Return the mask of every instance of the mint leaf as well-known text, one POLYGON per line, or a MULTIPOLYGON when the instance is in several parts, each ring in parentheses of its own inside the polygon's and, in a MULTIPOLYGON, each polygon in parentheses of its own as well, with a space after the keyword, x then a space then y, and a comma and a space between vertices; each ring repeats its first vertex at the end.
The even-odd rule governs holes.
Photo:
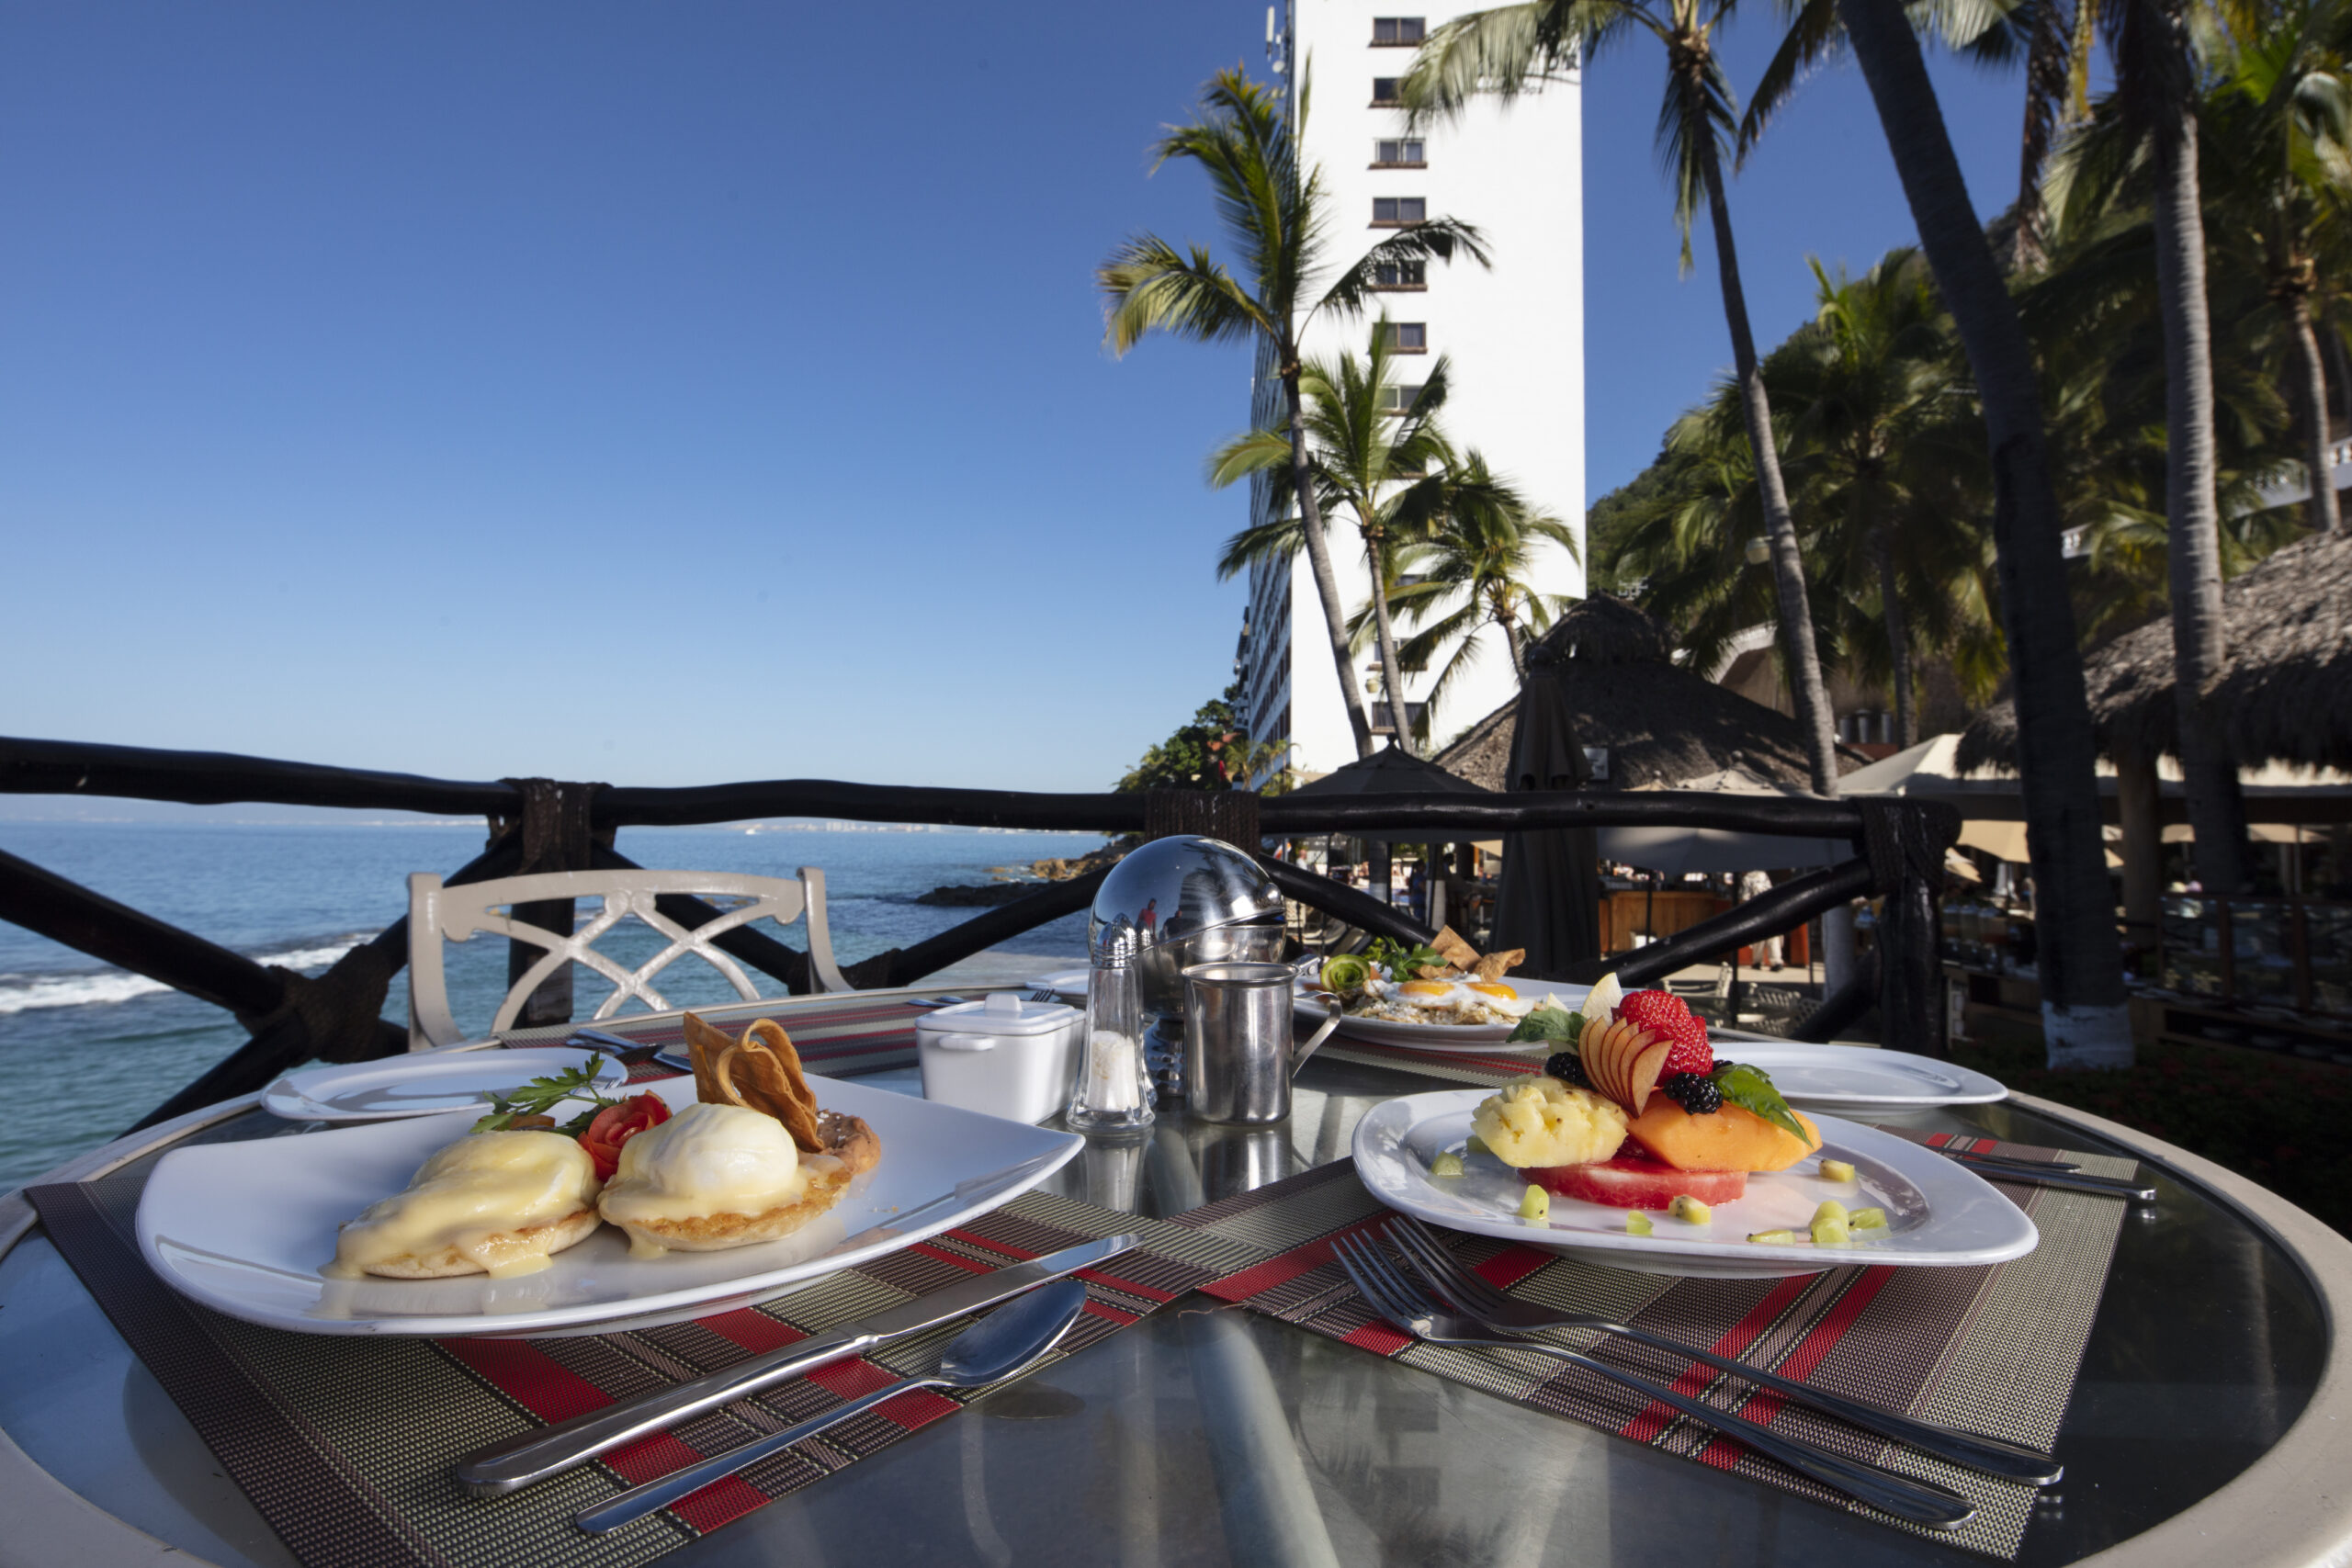
POLYGON ((1583 1031, 1585 1021, 1582 1013, 1570 1012, 1555 1005, 1537 1007, 1519 1022, 1507 1038, 1506 1043, 1534 1041, 1561 1043, 1573 1047, 1583 1031))
POLYGON ((1743 1064, 1726 1063, 1718 1065, 1711 1076, 1724 1100, 1736 1105, 1798 1137, 1810 1147, 1817 1145, 1817 1139, 1808 1134, 1804 1124, 1797 1120, 1785 1100, 1762 1071, 1743 1064))
POLYGON ((482 1095, 491 1111, 472 1126, 475 1133, 507 1130, 517 1117, 549 1113, 556 1105, 569 1099, 586 1098, 600 1107, 618 1103, 601 1093, 594 1086, 605 1058, 599 1053, 574 1069, 537 1077, 521 1087, 482 1095))

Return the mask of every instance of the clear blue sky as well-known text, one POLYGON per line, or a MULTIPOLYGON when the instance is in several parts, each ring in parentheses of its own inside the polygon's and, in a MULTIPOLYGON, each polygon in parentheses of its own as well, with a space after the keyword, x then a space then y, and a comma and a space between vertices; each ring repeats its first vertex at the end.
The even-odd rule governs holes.
MULTIPOLYGON (((1220 65, 1262 66, 1263 4, 813 6, 737 4, 84 4, 12 8, 0 27, 0 732, 209 749, 468 777, 534 773, 656 784, 785 775, 1077 790, 1100 787, 1228 680, 1241 594, 1209 565, 1244 502, 1204 488, 1202 455, 1246 418, 1247 352, 1153 341, 1120 363, 1103 354, 1091 268, 1129 231, 1211 238, 1204 190, 1182 169, 1147 178, 1146 145, 1220 65)), ((1641 46, 1601 62, 1586 95, 1589 462, 1596 496, 1634 475, 1729 356, 1708 251, 1683 280, 1649 140, 1663 62, 1641 46)), ((1810 311, 1806 254, 1862 267, 1912 229, 1858 73, 1847 65, 1814 81, 1732 195, 1759 338, 1773 342, 1810 311)), ((2013 195, 2018 82, 1948 65, 1939 80, 1980 207, 1995 211, 2013 195)), ((1743 91, 1770 48, 1762 12, 1726 43, 1743 91)))

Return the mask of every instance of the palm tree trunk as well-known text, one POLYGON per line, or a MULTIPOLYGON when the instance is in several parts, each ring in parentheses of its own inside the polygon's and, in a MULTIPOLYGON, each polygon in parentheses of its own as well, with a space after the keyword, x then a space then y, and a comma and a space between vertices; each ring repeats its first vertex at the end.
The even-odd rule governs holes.
MULTIPOLYGON (((2176 96, 2160 111, 2154 131, 2156 174, 2154 210, 2158 291, 2166 376, 2168 559, 2180 751, 2197 874, 2207 891, 2231 893, 2245 889, 2245 822, 2234 763, 2209 695, 2222 671, 2223 657, 2212 371, 2194 110, 2176 96)), ((2174 49, 2186 49, 2185 24, 2176 0, 2165 7, 2174 49)))
POLYGON ((2067 87, 2070 39, 2054 0, 2038 0, 2026 62, 2024 116, 2020 142, 2019 185, 2010 256, 2011 270, 2018 275, 2040 270, 2046 259, 2043 246, 2045 213, 2041 189, 2042 175, 2067 87))
POLYGON ((1505 615, 1497 617, 1503 631, 1515 676, 1523 684, 1526 671, 1523 639, 1515 616, 1505 615))
POLYGON ((1790 672, 1795 716, 1805 739, 1813 789, 1817 795, 1835 795, 1838 777, 1832 715, 1822 674, 1799 546, 1779 466, 1770 406, 1754 346, 1718 160, 1710 131, 1699 149, 1710 207, 1724 311, 1732 337, 1744 417, 1764 512, 1781 623, 1790 672))
POLYGON ((1301 513, 1303 536, 1322 609, 1345 710, 1349 717, 1359 759, 1372 755, 1371 728, 1356 684, 1352 657, 1349 648, 1344 617, 1322 518, 1312 481, 1303 413, 1303 401, 1296 355, 1285 352, 1282 380, 1284 391, 1291 444, 1291 465, 1294 494, 1301 513))
POLYGON ((1884 525, 1876 530, 1876 552, 1885 632, 1889 646, 1895 724, 1899 747, 1906 750, 1917 742, 1917 725, 1907 620, 1899 594, 1890 526, 1884 525))
POLYGON ((2308 294, 2299 289, 2287 296, 2286 304, 2301 373, 2296 389, 2306 442, 2306 469, 2311 480, 2307 516, 2314 533, 2334 534, 2342 527, 2330 454, 2332 445, 2324 363, 2310 311, 2308 294))
POLYGON ((1378 654, 1381 660, 1394 743, 1408 756, 1417 756, 1408 718, 1401 667, 1396 652, 1386 590, 1386 568, 1383 541, 1374 530, 1365 529, 1364 546, 1372 585, 1372 602, 1378 654))
POLYGON ((1902 0, 1838 0, 1838 13, 1873 98, 1926 254, 1967 353, 1985 415, 1996 499, 1993 521, 2004 626, 2013 667, 2024 802, 2035 887, 2039 965, 2046 1048, 2052 1066, 2128 1066, 2133 1059, 2094 771, 2095 752, 2034 362, 2019 320, 1973 206, 1902 0))

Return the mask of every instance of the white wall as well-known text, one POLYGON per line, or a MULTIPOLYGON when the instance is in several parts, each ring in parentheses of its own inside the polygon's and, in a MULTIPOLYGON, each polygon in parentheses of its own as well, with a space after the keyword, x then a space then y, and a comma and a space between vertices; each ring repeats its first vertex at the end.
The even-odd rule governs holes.
MULTIPOLYGON (((1375 141, 1405 135, 1402 112, 1372 106, 1373 78, 1404 74, 1414 50, 1372 45, 1374 17, 1420 15, 1430 28, 1474 6, 1415 8, 1413 0, 1293 0, 1291 62, 1312 81, 1305 151, 1328 192, 1326 253, 1334 268, 1352 261, 1388 232, 1371 226, 1374 197, 1423 197, 1429 215, 1453 217, 1479 228, 1494 260, 1491 271, 1464 260, 1430 266, 1426 291, 1382 294, 1392 321, 1427 324, 1429 356, 1398 356, 1395 375, 1407 382, 1441 354, 1451 356, 1453 389, 1443 423, 1457 444, 1480 449, 1492 466, 1582 536, 1584 483, 1580 85, 1554 83, 1510 106, 1482 101, 1455 124, 1424 129, 1426 169, 1372 168, 1375 141)), ((1252 637, 1261 691, 1279 685, 1268 662, 1286 664, 1295 765, 1319 774, 1353 759, 1353 746, 1328 651, 1319 605, 1304 554, 1292 570, 1287 660, 1275 635, 1252 637)), ((1487 631, 1476 673, 1459 682, 1430 726, 1438 745, 1512 696, 1516 687, 1501 636, 1487 631)), ((1351 528, 1330 534, 1347 613, 1369 599, 1369 576, 1351 528)), ((1371 322, 1317 321, 1306 339, 1310 356, 1364 351, 1371 322)), ((1540 584, 1553 592, 1582 592, 1581 569, 1550 550, 1540 584)), ((1263 735, 1283 706, 1278 696, 1251 715, 1263 735)), ((1409 700, 1424 697, 1427 676, 1410 679, 1409 700)))

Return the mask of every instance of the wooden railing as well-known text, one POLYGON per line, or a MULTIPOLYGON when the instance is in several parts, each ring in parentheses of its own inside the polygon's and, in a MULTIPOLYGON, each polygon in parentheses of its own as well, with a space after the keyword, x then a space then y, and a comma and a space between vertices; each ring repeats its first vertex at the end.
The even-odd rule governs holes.
MULTIPOLYGON (((1940 863, 1960 829, 1957 812, 1939 802, 1847 800, 1677 792, 1267 797, 1238 792, 1063 794, 872 785, 825 780, 775 780, 663 789, 524 779, 468 783, 241 756, 0 738, 0 793, 96 795, 199 804, 267 804, 485 816, 490 838, 483 853, 445 878, 451 885, 530 872, 633 867, 612 845, 621 826, 680 826, 781 817, 1129 833, 1206 832, 1256 851, 1264 839, 1411 829, 1440 843, 1563 829, 1657 826, 1849 840, 1858 858, 1805 874, 1615 964, 1626 984, 1640 985, 1786 930, 1860 896, 1884 898, 1875 970, 1825 1001, 1806 1033, 1823 1039, 1876 1001, 1891 1036, 1941 1055, 1941 1010, 1934 1005, 1940 863)), ((407 960, 406 919, 397 921, 315 979, 261 964, 0 852, 0 918, 232 1010, 253 1037, 141 1123, 255 1089, 303 1059, 361 1060, 403 1049, 404 1034, 379 1018, 390 978, 407 960)), ((921 942, 844 967, 861 988, 906 985, 1016 934, 1090 907, 1101 874, 1051 885, 921 942)), ((1286 896, 1374 933, 1416 942, 1434 934, 1386 903, 1275 858, 1259 859, 1286 896)), ((809 987, 805 953, 756 931, 735 931, 718 945, 800 992, 809 987)), ((662 900, 662 913, 691 927, 716 917, 712 906, 684 897, 662 900)), ((1598 960, 1574 973, 1533 977, 1570 981, 1598 978, 1598 960)))

